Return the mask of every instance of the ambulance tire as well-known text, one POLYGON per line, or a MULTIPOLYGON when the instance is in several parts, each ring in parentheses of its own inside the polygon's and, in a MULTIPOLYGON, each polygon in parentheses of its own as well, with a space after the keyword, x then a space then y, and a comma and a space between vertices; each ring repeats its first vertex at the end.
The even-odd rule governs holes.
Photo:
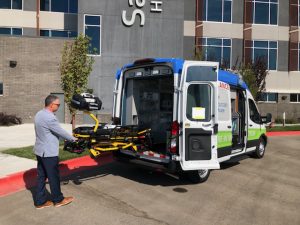
POLYGON ((255 151, 254 151, 252 155, 253 157, 258 159, 263 158, 264 154, 265 154, 266 142, 263 137, 260 137, 259 142, 257 146, 255 151))
POLYGON ((196 184, 197 183, 201 183, 205 182, 208 178, 210 174, 210 170, 208 169, 204 170, 200 170, 190 171, 187 173, 188 179, 192 182, 196 184))

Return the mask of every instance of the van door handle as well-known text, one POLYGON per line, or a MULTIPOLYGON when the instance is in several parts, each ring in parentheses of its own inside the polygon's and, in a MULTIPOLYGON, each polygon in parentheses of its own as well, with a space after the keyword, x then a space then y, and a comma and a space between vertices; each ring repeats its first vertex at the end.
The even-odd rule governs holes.
POLYGON ((212 125, 210 124, 203 124, 203 127, 210 127, 212 125))
POLYGON ((251 124, 248 126, 252 127, 254 125, 251 124))
POLYGON ((231 126, 227 126, 227 128, 231 129, 232 127, 231 126))

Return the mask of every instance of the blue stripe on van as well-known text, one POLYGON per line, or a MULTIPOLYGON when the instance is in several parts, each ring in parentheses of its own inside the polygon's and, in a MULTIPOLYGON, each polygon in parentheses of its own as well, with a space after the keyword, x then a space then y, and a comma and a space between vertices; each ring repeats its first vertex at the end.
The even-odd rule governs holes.
MULTIPOLYGON (((250 90, 249 89, 245 82, 242 80, 238 74, 235 74, 227 71, 219 70, 219 81, 221 81, 227 83, 232 86, 239 87, 243 87, 241 88, 250 90)), ((173 70, 175 74, 181 74, 184 62, 184 60, 183 59, 175 58, 155 58, 154 61, 156 63, 172 63, 173 67, 173 70)), ((116 79, 120 79, 121 71, 130 67, 134 66, 134 64, 132 63, 130 64, 124 65, 121 70, 118 70, 116 74, 116 79)))

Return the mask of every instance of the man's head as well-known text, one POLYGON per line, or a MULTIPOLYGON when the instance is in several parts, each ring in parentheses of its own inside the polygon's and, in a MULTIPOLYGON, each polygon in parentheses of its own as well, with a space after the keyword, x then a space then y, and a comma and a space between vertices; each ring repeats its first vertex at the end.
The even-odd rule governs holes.
POLYGON ((58 109, 60 105, 60 101, 58 97, 54 95, 51 95, 51 94, 47 96, 45 100, 45 109, 46 107, 49 111, 53 112, 56 112, 58 109))

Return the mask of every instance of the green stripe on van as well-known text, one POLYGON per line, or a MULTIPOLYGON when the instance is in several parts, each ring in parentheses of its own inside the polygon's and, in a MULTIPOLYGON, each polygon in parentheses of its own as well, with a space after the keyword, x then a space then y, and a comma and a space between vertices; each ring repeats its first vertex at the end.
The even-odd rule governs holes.
POLYGON ((262 134, 266 133, 266 128, 256 129, 252 128, 254 129, 248 129, 248 141, 255 140, 259 139, 262 134))
POLYGON ((233 145, 232 144, 232 132, 230 131, 219 131, 217 135, 217 148, 221 148, 225 147, 233 145))

